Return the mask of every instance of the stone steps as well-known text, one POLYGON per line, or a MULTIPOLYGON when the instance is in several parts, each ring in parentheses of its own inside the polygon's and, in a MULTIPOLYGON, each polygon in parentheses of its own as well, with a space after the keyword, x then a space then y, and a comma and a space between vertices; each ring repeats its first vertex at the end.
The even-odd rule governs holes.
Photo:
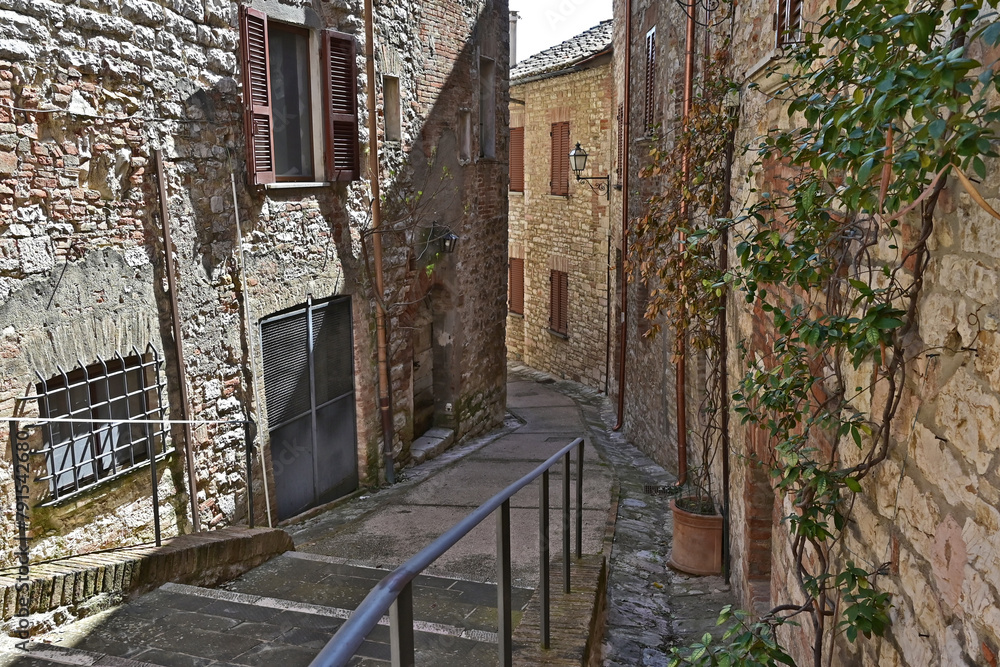
MULTIPOLYGON (((364 596, 388 571, 327 562, 311 554, 304 558, 289 552, 228 585, 224 590, 169 583, 118 608, 105 611, 38 638, 27 655, 13 651, 10 644, 0 647, 0 666, 37 667, 63 664, 130 667, 248 667, 308 665, 364 596)), ((418 664, 465 667, 496 664, 496 592, 495 585, 422 575, 414 583, 415 638, 418 664)), ((352 665, 387 665, 390 659, 388 617, 366 639, 352 665)), ((518 610, 525 607, 533 591, 515 588, 513 599, 518 610)))
POLYGON ((410 452, 414 465, 418 465, 424 462, 435 458, 449 449, 455 443, 454 430, 445 428, 435 427, 430 429, 421 436, 413 441, 410 447, 410 452))

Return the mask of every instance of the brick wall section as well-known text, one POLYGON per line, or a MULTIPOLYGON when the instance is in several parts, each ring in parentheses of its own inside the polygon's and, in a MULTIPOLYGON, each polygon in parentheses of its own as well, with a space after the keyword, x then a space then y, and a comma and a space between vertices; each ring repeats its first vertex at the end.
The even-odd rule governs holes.
POLYGON ((516 357, 532 367, 599 389, 605 388, 607 359, 607 323, 609 206, 605 195, 596 193, 571 173, 568 197, 550 195, 551 127, 554 122, 569 121, 571 149, 578 141, 589 154, 585 176, 603 176, 613 170, 612 153, 612 101, 610 57, 602 56, 584 70, 511 86, 511 98, 525 102, 510 105, 525 128, 525 192, 510 194, 510 242, 524 249, 524 315, 507 315, 507 345, 516 357), (568 272, 568 331, 565 337, 549 331, 550 270, 554 268, 568 272))
MULTIPOLYGON (((0 363, 0 415, 9 416, 39 371, 44 376, 151 343, 164 355, 170 417, 179 418, 179 390, 166 289, 153 150, 163 147, 178 280, 178 300, 192 416, 202 419, 239 419, 253 394, 246 337, 261 317, 305 302, 307 297, 352 296, 359 469, 363 483, 378 483, 382 463, 375 383, 373 300, 359 241, 368 221, 367 181, 304 189, 259 191, 246 187, 237 4, 223 0, 202 3, 135 0, 67 6, 36 0, 0 0, 0 363), (244 323, 235 230, 236 206, 244 231, 248 301, 254 322, 244 323), (234 204, 229 175, 236 174, 238 200, 234 204)), ((504 318, 506 243, 507 8, 505 0, 435 0, 427 3, 377 2, 378 70, 397 66, 401 84, 403 141, 382 143, 383 193, 396 202, 412 192, 430 193, 407 241, 387 240, 385 262, 390 321, 397 462, 406 462, 412 433, 412 343, 404 319, 408 302, 438 299, 437 311, 449 314, 440 332, 440 419, 456 426, 459 436, 481 432, 501 422, 504 403, 504 318), (459 107, 479 113, 478 57, 485 48, 496 58, 496 160, 458 164, 454 130, 459 107), (456 253, 446 258, 423 242, 434 222, 443 222, 461 237, 456 253)), ((66 505, 33 512, 33 559, 152 538, 148 472, 137 471, 132 477, 66 505)), ((212 426, 194 430, 201 517, 206 528, 245 521, 246 493, 242 464, 242 428, 212 426)), ((364 72, 361 2, 283 3, 255 0, 255 7, 314 29, 332 28, 357 36, 359 72, 364 72)), ((164 464, 160 482, 165 534, 189 530, 183 457, 174 455, 164 464)), ((13 508, 9 453, 0 454, 0 491, 4 508, 13 508)), ((12 554, 14 514, 5 509, 0 536, 0 565, 12 554)), ((363 73, 358 87, 362 153, 367 143, 363 73)), ((254 470, 257 518, 265 516, 259 461, 254 470)), ((1 420, 0 440, 8 443, 7 421, 1 420)), ((271 475, 269 449, 264 447, 265 474, 271 475)))

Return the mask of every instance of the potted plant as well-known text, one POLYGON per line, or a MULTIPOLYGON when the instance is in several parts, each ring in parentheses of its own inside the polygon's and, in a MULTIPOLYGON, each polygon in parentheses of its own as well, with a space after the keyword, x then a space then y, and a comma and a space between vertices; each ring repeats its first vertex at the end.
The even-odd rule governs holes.
POLYGON ((680 494, 671 501, 673 524, 672 546, 669 564, 672 568, 694 575, 713 575, 721 573, 723 550, 723 517, 716 506, 712 493, 711 463, 714 457, 716 440, 709 428, 701 437, 701 465, 689 468, 686 482, 680 489, 680 494))

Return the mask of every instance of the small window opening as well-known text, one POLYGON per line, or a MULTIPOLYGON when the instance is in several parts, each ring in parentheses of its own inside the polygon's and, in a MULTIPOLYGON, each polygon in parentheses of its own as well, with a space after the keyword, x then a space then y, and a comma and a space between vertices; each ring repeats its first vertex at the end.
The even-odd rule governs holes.
POLYGON ((401 141, 402 136, 401 129, 401 107, 399 78, 392 76, 383 76, 383 96, 385 131, 385 140, 390 141, 401 141))

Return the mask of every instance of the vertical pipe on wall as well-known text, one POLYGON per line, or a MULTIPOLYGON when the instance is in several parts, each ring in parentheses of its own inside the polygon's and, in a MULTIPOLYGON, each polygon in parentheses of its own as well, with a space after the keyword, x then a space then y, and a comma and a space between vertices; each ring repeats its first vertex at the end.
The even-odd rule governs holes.
MULTIPOLYGON (((686 328, 682 319, 677 329, 678 343, 678 357, 676 369, 676 417, 677 425, 678 487, 686 482, 687 473, 686 384, 686 328)), ((683 113, 682 122, 685 128, 688 124, 693 103, 693 74, 695 50, 697 46, 695 42, 695 0, 688 0, 687 7, 686 41, 683 98, 683 113)), ((685 149, 682 162, 682 178, 685 185, 690 177, 690 151, 685 149)), ((682 219, 689 214, 688 200, 682 199, 680 212, 682 219)), ((682 251, 686 240, 686 234, 680 232, 678 242, 682 251)), ((686 308, 684 302, 682 293, 682 306, 686 308)))
POLYGON ((375 271, 377 352, 379 404, 382 426, 386 481, 390 484, 395 484, 393 449, 394 432, 390 394, 390 377, 388 359, 388 348, 384 302, 384 290, 381 229, 381 222, 378 137, 376 106, 374 40, 372 0, 365 0, 364 5, 366 74, 367 78, 367 105, 369 140, 368 164, 371 192, 372 236, 375 271))
MULTIPOLYGON (((624 71, 624 111, 621 131, 623 135, 622 218, 622 262, 626 260, 628 250, 629 206, 629 179, 630 167, 629 163, 630 145, 630 94, 631 90, 630 67, 632 51, 632 31, 631 27, 632 5, 631 0, 626 0, 626 15, 625 19, 626 47, 624 71)), ((617 422, 612 429, 616 431, 622 428, 624 416, 625 377, 626 365, 627 321, 627 280, 625 271, 620 269, 621 285, 621 314, 619 348, 619 373, 617 411, 617 422)))
POLYGON ((163 230, 165 263, 170 299, 173 333, 178 370, 178 378, 181 404, 180 408, 184 425, 185 450, 189 481, 189 491, 192 514, 192 525, 195 532, 200 532, 200 519, 198 507, 197 474, 194 455, 194 437, 191 419, 179 311, 177 290, 167 200, 167 189, 161 148, 155 152, 155 159, 161 219, 163 230))

